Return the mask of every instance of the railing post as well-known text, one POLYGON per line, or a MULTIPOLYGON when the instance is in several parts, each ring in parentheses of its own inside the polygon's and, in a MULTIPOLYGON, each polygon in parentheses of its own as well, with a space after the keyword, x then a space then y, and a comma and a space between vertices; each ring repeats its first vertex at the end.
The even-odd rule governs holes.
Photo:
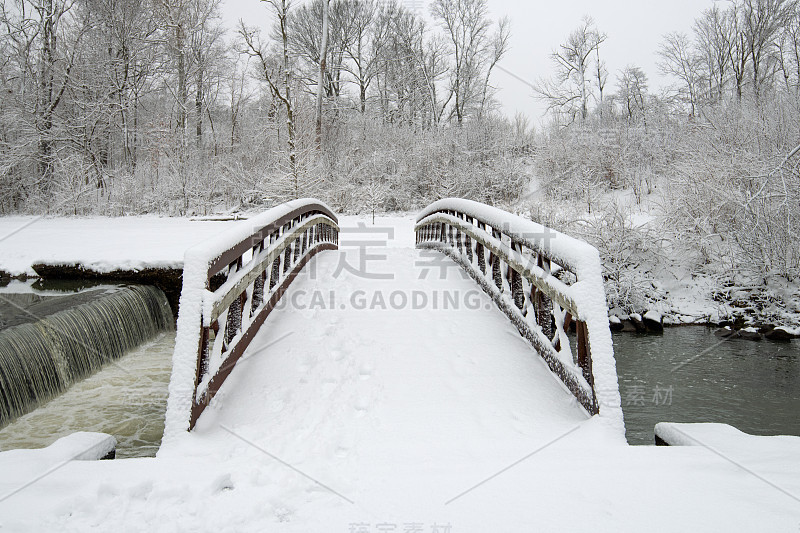
MULTIPOLYGON (((254 314, 263 301, 263 295, 266 277, 266 270, 255 280, 253 287, 253 292, 250 313, 251 318, 254 314)), ((253 256, 254 260, 264 251, 264 239, 259 244, 253 248, 253 256)))
MULTIPOLYGON (((509 265, 508 268, 508 278, 513 300, 518 309, 522 310, 524 307, 525 299, 521 275, 509 265)), ((521 251, 521 246, 512 240, 512 249, 519 252, 521 251)))
MULTIPOLYGON (((498 257, 494 253, 490 253, 490 262, 492 270, 492 277, 494 282, 498 289, 503 290, 502 275, 498 257)), ((492 228, 492 236, 499 240, 501 239, 501 235, 498 229, 492 228)))
POLYGON ((578 364, 582 371, 582 374, 593 390, 594 386, 590 348, 588 336, 588 328, 586 323, 582 321, 577 321, 576 324, 577 348, 578 356, 578 364))
POLYGON ((291 266, 292 260, 292 254, 291 243, 289 243, 285 251, 284 256, 283 273, 286 274, 289 270, 291 266))
MULTIPOLYGON (((481 273, 484 274, 486 273, 486 269, 484 247, 480 241, 476 241, 476 251, 478 262, 478 266, 481 273)), ((485 231, 485 225, 482 221, 478 221, 478 228, 485 231)))
MULTIPOLYGON (((553 336, 552 317, 552 301, 545 294, 540 291, 536 291, 536 297, 535 301, 537 323, 541 328, 544 334, 551 340, 553 336)), ((537 262, 539 267, 543 269, 547 276, 550 272, 550 264, 549 260, 545 260, 540 253, 537 262)))

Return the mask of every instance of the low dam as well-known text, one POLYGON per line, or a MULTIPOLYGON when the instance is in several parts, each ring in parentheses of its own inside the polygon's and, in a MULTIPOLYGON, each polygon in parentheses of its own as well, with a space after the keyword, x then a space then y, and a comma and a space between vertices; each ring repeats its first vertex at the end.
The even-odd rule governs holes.
POLYGON ((173 315, 163 291, 151 286, 126 286, 113 289, 98 289, 65 296, 43 296, 36 294, 0 294, 0 427, 64 391, 74 383, 94 373, 104 365, 117 359, 129 350, 154 337, 160 332, 174 329, 173 315))

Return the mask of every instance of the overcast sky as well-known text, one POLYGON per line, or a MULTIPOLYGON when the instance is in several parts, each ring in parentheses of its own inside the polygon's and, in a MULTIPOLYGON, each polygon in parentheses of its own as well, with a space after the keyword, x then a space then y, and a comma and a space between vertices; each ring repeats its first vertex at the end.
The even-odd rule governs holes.
MULTIPOLYGON (((511 49, 499 66, 531 84, 541 77, 551 76, 553 71, 549 55, 579 24, 584 14, 593 17, 599 29, 607 34, 608 38, 601 48, 601 57, 606 61, 609 74, 608 92, 614 92, 616 76, 628 63, 642 67, 650 79, 651 90, 655 91, 669 82, 658 73, 656 51, 663 35, 671 31, 682 31, 690 33, 694 19, 705 9, 713 4, 713 0, 552 0, 548 2, 519 0, 487 0, 493 18, 508 16, 511 20, 511 49)), ((500 89, 499 97, 505 113, 511 117, 518 111, 528 114, 534 123, 539 123, 545 105, 533 97, 531 88, 525 83, 498 69, 493 75, 492 84, 500 89)), ((224 0, 224 17, 232 28, 241 17, 247 24, 266 26, 272 18, 267 5, 257 0, 224 0)), ((401 0, 408 8, 418 10, 428 16, 429 0, 401 0)))

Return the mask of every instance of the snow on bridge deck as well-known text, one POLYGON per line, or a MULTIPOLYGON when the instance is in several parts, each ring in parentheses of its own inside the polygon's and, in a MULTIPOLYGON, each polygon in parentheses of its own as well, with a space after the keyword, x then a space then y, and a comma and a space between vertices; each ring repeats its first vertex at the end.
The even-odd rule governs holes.
MULTIPOLYGON (((193 431, 163 452, 169 455, 174 447, 184 455, 242 456, 260 462, 266 458, 261 448, 308 473, 353 501, 368 503, 376 509, 417 508, 452 497, 504 461, 509 462, 559 438, 559 446, 581 448, 598 439, 612 440, 587 414, 497 307, 455 263, 437 252, 414 250, 412 228, 371 226, 365 230, 392 230, 396 237, 389 247, 378 245, 387 234, 350 231, 344 225, 339 253, 326 252, 314 258, 284 296, 280 311, 273 312, 193 431)), ((293 480, 307 489, 308 479, 293 480)))
MULTIPOLYGON (((596 417, 589 420, 499 311, 445 259, 413 249, 412 219, 379 220, 378 226, 393 226, 396 239, 385 248, 347 244, 369 238, 380 241, 386 234, 342 233, 343 263, 335 251, 319 254, 284 296, 282 310, 272 314, 193 432, 175 438, 153 459, 66 462, 50 454, 29 451, 0 453, 0 531, 84 531, 89 529, 169 531, 415 532, 610 531, 796 531, 800 522, 800 439, 785 437, 780 446, 726 448, 715 441, 714 451, 701 447, 628 447, 596 417), (445 291, 455 297, 460 309, 441 309, 445 291), (393 274, 393 279, 376 279, 349 271, 362 265, 367 274, 393 274), (409 303, 416 293, 427 295, 426 305, 414 310, 409 303), (448 278, 439 281, 439 267, 446 269, 448 278), (433 310, 432 297, 436 292, 440 308, 433 310), (376 258, 359 261, 360 252, 376 258)), ((356 223, 350 218, 340 221, 343 229, 356 223)))

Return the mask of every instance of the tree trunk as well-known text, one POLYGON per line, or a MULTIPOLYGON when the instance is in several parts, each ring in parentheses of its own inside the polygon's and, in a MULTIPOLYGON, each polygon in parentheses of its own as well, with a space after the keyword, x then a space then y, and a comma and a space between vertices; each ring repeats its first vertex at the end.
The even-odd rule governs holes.
POLYGON ((322 4, 323 8, 323 20, 321 40, 320 56, 316 102, 316 133, 317 145, 319 146, 321 142, 322 128, 322 113, 323 89, 325 76, 328 46, 329 4, 329 0, 323 0, 322 4))
POLYGON ((203 73, 202 66, 198 66, 197 80, 197 84, 195 98, 196 126, 196 145, 198 149, 202 147, 203 127, 203 73))

